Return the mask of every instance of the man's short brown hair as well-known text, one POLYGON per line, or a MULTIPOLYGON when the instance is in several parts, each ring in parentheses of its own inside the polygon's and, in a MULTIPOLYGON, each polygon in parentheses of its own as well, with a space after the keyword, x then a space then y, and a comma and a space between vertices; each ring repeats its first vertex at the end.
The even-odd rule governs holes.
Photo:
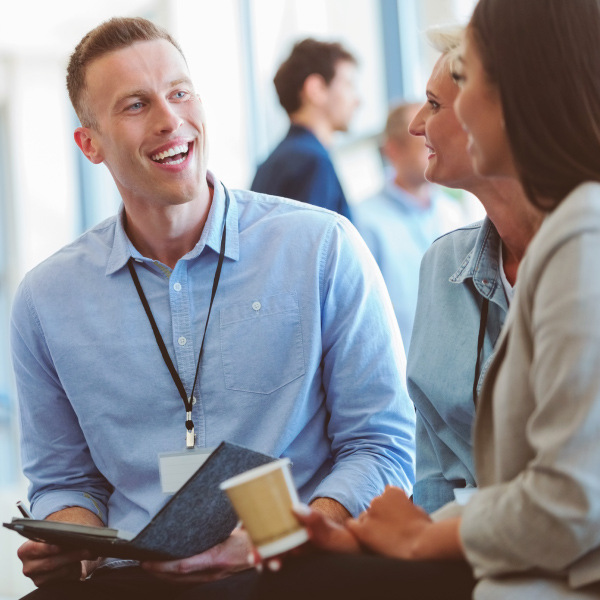
POLYGON ((309 38, 295 44, 289 57, 279 68, 274 79, 275 87, 281 104, 288 114, 296 112, 301 106, 300 93, 304 85, 305 80, 312 74, 319 74, 328 85, 335 75, 336 67, 340 61, 347 61, 356 64, 356 58, 338 42, 324 42, 309 38))
POLYGON ((127 47, 137 42, 158 40, 163 39, 169 42, 183 55, 180 47, 167 31, 146 19, 140 18, 112 18, 95 28, 85 35, 76 47, 69 61, 66 80, 69 97, 83 127, 97 128, 95 117, 91 112, 84 99, 86 88, 86 73, 88 65, 94 60, 110 52, 127 47))

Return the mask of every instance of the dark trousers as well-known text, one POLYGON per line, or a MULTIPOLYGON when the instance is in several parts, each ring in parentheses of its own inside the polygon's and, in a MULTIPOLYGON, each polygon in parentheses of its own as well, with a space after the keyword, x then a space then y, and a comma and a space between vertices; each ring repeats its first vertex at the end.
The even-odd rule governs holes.
POLYGON ((410 562, 370 555, 312 554, 288 559, 279 572, 273 573, 266 572, 261 578, 253 600, 377 600, 467 600, 471 598, 475 582, 470 568, 465 561, 436 561, 410 562))
POLYGON ((29 594, 23 600, 148 600, 156 599, 179 600, 369 600, 375 599, 428 600, 470 600, 475 581, 467 563, 456 561, 409 562, 369 555, 319 554, 288 558, 280 571, 273 573, 266 571, 260 578, 254 570, 246 571, 217 582, 204 584, 182 585, 164 583, 137 567, 99 571, 86 582, 72 581, 47 585, 29 594))
POLYGON ((101 569, 94 574, 91 579, 84 581, 64 581, 43 586, 23 598, 29 600, 143 600, 248 600, 258 578, 256 571, 249 570, 213 583, 182 585, 165 583, 138 567, 127 567, 119 569, 101 569))

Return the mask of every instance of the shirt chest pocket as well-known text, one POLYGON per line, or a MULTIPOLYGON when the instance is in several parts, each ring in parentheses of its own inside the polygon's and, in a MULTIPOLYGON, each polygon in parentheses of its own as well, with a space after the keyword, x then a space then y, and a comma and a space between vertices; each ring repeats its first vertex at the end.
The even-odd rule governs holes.
POLYGON ((226 389, 262 394, 270 394, 303 375, 305 371, 299 306, 296 293, 282 293, 269 296, 249 298, 245 301, 220 309, 220 328, 221 350, 226 389))

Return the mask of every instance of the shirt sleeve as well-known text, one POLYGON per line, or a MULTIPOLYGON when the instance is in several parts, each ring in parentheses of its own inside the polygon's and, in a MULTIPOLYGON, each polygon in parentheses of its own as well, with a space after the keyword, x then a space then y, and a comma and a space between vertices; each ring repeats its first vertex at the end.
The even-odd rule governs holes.
POLYGON ((367 508, 372 498, 382 493, 387 484, 399 485, 410 495, 414 478, 414 443, 415 412, 407 393, 405 381, 405 360, 402 342, 389 297, 378 268, 355 228, 346 219, 338 218, 322 255, 321 291, 322 305, 323 381, 329 414, 328 433, 331 443, 334 464, 330 473, 315 490, 313 497, 330 497, 340 502, 354 515, 367 508))
MULTIPOLYGON (((478 578, 538 568, 555 572, 565 569, 591 550, 600 546, 600 493, 598 432, 600 424, 600 279, 595 276, 599 246, 597 233, 577 236, 562 245, 547 252, 539 277, 528 279, 533 269, 519 271, 520 287, 511 310, 527 313, 528 337, 516 327, 522 320, 515 320, 496 382, 514 359, 510 353, 523 347, 530 348, 531 360, 527 377, 534 407, 526 423, 515 423, 515 427, 525 428, 527 446, 532 455, 525 466, 512 480, 482 488, 466 506, 461 526, 461 535, 468 559, 478 578), (521 301, 520 293, 529 295, 526 302, 521 301)), ((498 397, 497 403, 511 402, 511 397, 498 397)))
POLYGON ((431 435, 421 414, 417 409, 416 434, 416 445, 417 449, 416 464, 416 480, 413 492, 413 502, 420 506, 428 513, 433 512, 454 499, 453 491, 456 482, 447 480, 443 474, 441 465, 431 439, 431 435))
POLYGON ((97 469, 92 459, 86 442, 66 393, 54 368, 52 358, 26 277, 17 292, 13 306, 11 322, 11 342, 19 405, 23 471, 30 481, 29 498, 34 516, 41 519, 56 511, 73 506, 85 507, 107 523, 107 502, 112 488, 97 469))

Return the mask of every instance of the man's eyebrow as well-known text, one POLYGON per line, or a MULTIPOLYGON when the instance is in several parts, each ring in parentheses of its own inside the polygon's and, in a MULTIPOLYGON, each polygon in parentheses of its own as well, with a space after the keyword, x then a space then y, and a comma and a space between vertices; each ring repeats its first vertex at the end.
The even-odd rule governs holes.
POLYGON ((184 77, 180 78, 170 82, 169 85, 170 87, 178 85, 182 83, 186 83, 187 84, 192 85, 192 80, 188 77, 184 77))
MULTIPOLYGON (((126 92, 121 96, 117 99, 114 105, 116 107, 120 106, 121 104, 131 98, 143 97, 151 94, 148 90, 140 89, 133 90, 126 92)), ((168 85, 170 87, 174 87, 182 83, 190 84, 188 85, 193 86, 191 79, 189 77, 185 76, 169 82, 168 85)))
POLYGON ((114 104, 115 107, 118 106, 130 98, 139 97, 143 97, 147 95, 149 91, 142 89, 138 89, 136 90, 132 90, 125 93, 116 100, 114 104))

